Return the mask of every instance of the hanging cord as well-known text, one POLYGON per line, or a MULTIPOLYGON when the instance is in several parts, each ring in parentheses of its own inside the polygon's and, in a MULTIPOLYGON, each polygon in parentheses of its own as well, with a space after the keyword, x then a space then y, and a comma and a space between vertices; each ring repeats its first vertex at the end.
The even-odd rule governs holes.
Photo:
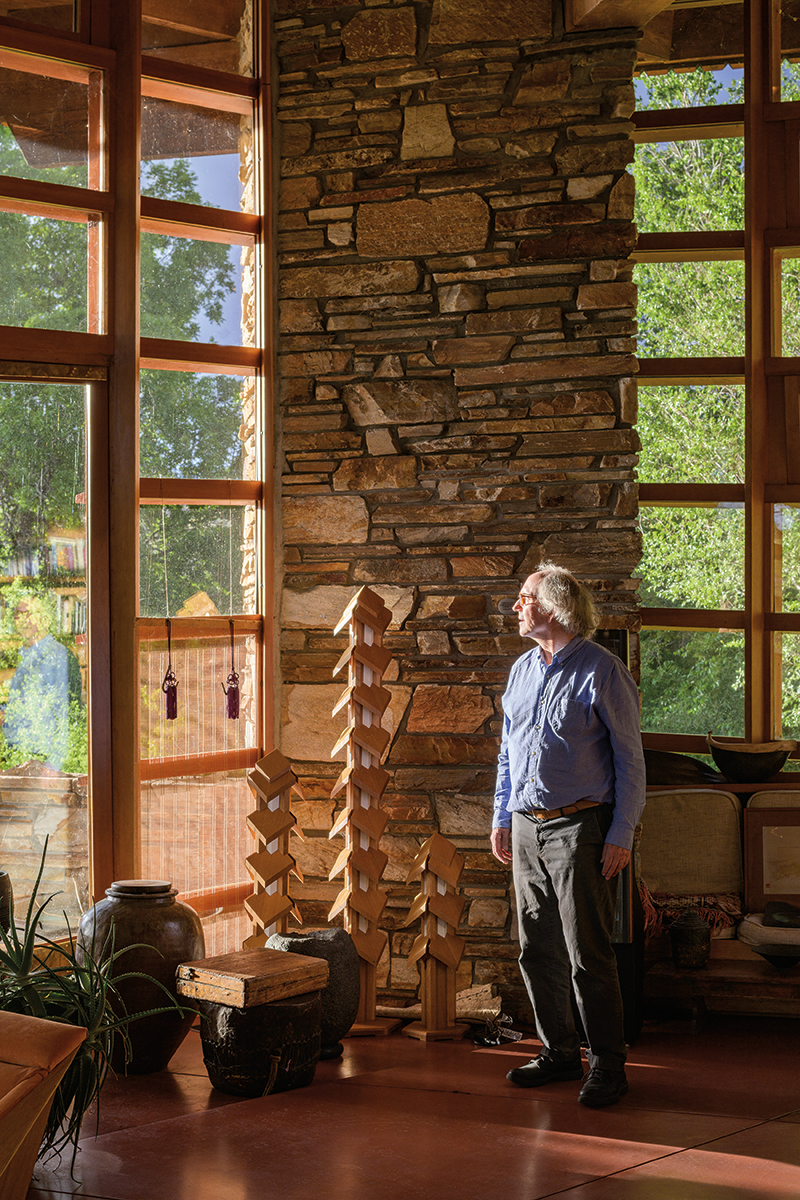
POLYGON ((166 720, 173 720, 177 718, 177 692, 178 682, 171 663, 171 622, 168 617, 166 621, 168 644, 168 663, 167 670, 162 683, 162 690, 166 696, 166 720))
POLYGON ((235 670, 234 663, 234 620, 229 619, 231 650, 231 669, 226 681, 228 686, 221 684, 226 697, 226 711, 228 719, 237 719, 239 715, 240 702, 239 683, 239 677, 235 670))
POLYGON ((162 504, 161 509, 162 537, 162 549, 164 576, 165 594, 165 606, 167 618, 169 618, 169 599, 168 580, 167 557, 165 519, 165 505, 162 504))
POLYGON ((233 611, 234 606, 233 601, 233 581, 232 554, 232 517, 233 505, 229 503, 229 590, 228 599, 229 611, 233 611))

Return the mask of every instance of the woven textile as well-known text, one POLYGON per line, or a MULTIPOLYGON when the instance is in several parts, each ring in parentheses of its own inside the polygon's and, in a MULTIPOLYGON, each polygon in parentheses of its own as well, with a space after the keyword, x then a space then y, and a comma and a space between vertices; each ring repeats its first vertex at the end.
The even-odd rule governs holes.
POLYGON ((735 893, 714 895, 651 894, 644 882, 640 880, 640 891, 644 916, 644 930, 646 935, 656 937, 668 930, 673 921, 687 911, 692 910, 697 912, 711 928, 712 937, 719 939, 736 937, 735 927, 742 917, 741 895, 735 893))

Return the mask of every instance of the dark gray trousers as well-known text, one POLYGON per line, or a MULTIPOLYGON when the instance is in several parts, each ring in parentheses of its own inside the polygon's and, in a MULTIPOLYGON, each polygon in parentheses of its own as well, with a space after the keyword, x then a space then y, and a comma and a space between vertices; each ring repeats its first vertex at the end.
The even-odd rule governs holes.
POLYGON ((533 1008, 544 1054, 558 1060, 573 1060, 580 1055, 580 1038, 574 1021, 571 1000, 571 983, 588 1044, 588 1066, 622 1070, 626 1059, 621 992, 611 939, 616 901, 616 879, 607 882, 602 876, 600 862, 604 841, 613 816, 610 805, 603 805, 543 822, 521 812, 512 814, 513 868, 519 919, 521 950, 520 967, 533 1008))

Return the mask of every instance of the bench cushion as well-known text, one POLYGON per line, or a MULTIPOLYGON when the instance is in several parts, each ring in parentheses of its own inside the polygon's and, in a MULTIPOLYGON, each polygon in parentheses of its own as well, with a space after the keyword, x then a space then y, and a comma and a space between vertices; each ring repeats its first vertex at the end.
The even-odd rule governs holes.
POLYGON ((698 789, 649 793, 641 820, 642 831, 639 846, 639 872, 651 893, 690 896, 722 894, 741 894, 743 890, 743 870, 741 836, 741 804, 736 796, 726 792, 698 789))

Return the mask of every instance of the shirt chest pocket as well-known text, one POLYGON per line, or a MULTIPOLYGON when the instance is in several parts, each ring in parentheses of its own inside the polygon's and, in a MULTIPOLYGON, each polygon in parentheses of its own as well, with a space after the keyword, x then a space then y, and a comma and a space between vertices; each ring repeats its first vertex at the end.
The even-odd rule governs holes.
POLYGON ((589 713, 589 708, 584 704, 578 701, 567 699, 562 699, 557 702, 548 716, 548 723, 553 734, 560 739, 568 741, 575 737, 579 737, 587 730, 589 713))

